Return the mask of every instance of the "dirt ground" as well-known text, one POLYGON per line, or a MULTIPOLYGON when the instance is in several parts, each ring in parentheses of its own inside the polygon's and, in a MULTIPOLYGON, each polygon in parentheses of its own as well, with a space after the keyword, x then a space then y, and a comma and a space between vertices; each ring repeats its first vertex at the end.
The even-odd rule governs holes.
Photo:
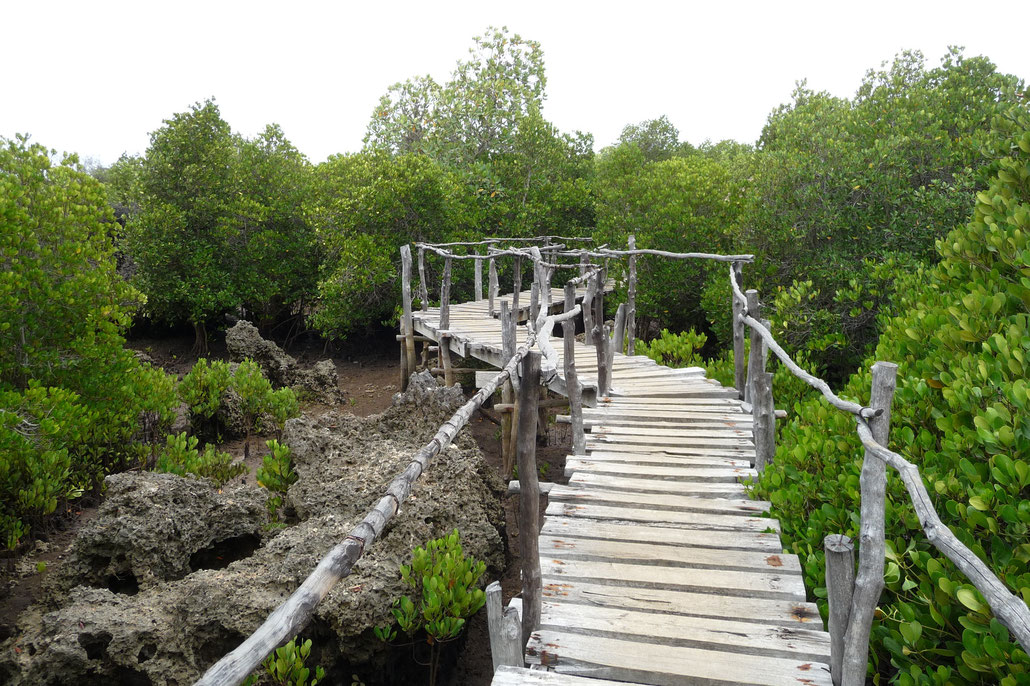
MULTIPOLYGON (((335 362, 345 402, 335 406, 303 402, 302 413, 318 415, 335 408, 361 417, 378 413, 390 406, 393 396, 399 389, 396 343, 392 336, 364 340, 335 350, 325 351, 320 343, 312 342, 298 345, 287 351, 302 363, 313 364, 327 356, 335 362)), ((38 595, 43 578, 59 566, 78 530, 96 511, 95 503, 84 499, 69 509, 66 517, 38 539, 31 548, 0 556, 0 642, 10 636, 17 617, 38 595)), ((442 665, 439 681, 441 686, 486 686, 492 681, 492 666, 485 608, 469 621, 465 634, 458 639, 442 665)), ((130 347, 145 353, 166 370, 181 376, 188 372, 197 360, 191 352, 192 336, 162 338, 139 338, 129 342, 130 347)), ((548 428, 546 444, 538 443, 537 458, 540 480, 564 483, 564 462, 571 443, 568 425, 552 423, 555 411, 551 409, 552 422, 548 428)), ((508 496, 504 503, 507 539, 506 569, 500 580, 506 602, 521 591, 518 528, 518 497, 508 496)), ((501 473, 499 414, 487 409, 474 415, 469 427, 490 466, 501 473)), ((274 436, 256 436, 251 438, 251 457, 248 462, 249 472, 243 478, 253 482, 264 452, 263 441, 274 436)), ((243 458, 244 440, 235 440, 219 447, 239 459, 243 458)), ((213 341, 207 358, 227 359, 224 341, 213 341)), ((457 378, 468 395, 474 392, 472 375, 457 378)), ((546 506, 546 496, 541 499, 541 514, 546 506)))

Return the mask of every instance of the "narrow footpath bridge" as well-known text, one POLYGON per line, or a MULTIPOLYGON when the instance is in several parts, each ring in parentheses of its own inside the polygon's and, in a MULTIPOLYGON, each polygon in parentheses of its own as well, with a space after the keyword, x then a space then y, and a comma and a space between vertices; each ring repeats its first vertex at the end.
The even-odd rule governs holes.
MULTIPOLYGON (((751 412, 744 413, 737 391, 706 378, 703 368, 671 369, 640 355, 611 354, 611 388, 604 397, 596 398, 598 362, 595 346, 575 342, 575 363, 589 406, 583 409, 585 452, 566 458, 567 485, 552 486, 538 542, 542 595, 540 619, 525 648, 525 662, 562 674, 648 684, 829 684, 830 643, 815 606, 807 602, 798 558, 782 552, 777 520, 760 516, 770 504, 749 499, 740 480, 756 474, 751 412)), ((415 333, 456 353, 503 367, 504 345, 496 310, 509 308, 515 297, 450 304, 446 324, 442 326, 440 307, 412 314, 415 333)), ((595 684, 603 682, 506 669, 497 673, 494 684, 595 684)), ((551 338, 558 360, 549 388, 565 394, 563 339, 551 338)), ((517 346, 526 342, 532 329, 528 324, 517 326, 517 346)), ((517 298, 520 303, 549 300, 526 290, 517 298)), ((561 302, 563 290, 552 288, 550 302, 561 302)))

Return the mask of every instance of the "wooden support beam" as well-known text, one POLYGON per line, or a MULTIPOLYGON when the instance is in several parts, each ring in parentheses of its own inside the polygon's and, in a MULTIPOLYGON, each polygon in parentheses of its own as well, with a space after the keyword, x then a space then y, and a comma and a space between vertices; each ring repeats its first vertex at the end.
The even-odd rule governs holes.
POLYGON ((604 311, 603 306, 606 274, 604 269, 600 269, 594 277, 593 300, 593 342, 596 348, 598 385, 597 386, 597 398, 609 396, 610 386, 610 371, 608 349, 610 340, 604 326, 604 311))
MULTIPOLYGON (((874 613, 884 585, 885 550, 885 510, 886 464, 866 449, 860 477, 861 503, 858 571, 856 577, 848 628, 845 636, 843 661, 841 673, 843 686, 861 686, 865 685, 868 659, 869 637, 874 613)), ((888 444, 892 400, 896 386, 897 365, 880 361, 872 365, 872 387, 869 407, 883 412, 869 421, 869 426, 875 441, 881 445, 888 444)))
MULTIPOLYGON (((501 416, 501 434, 502 478, 506 479, 510 477, 514 463, 513 440, 513 414, 506 413, 501 416)), ((506 364, 514 353, 516 346, 516 335, 513 316, 507 301, 501 301, 499 318, 502 331, 502 363, 506 364)), ((501 398, 503 404, 514 405, 514 387, 512 382, 509 378, 501 387, 501 398)))
POLYGON ((775 453, 775 411, 772 390, 773 373, 761 372, 754 378, 754 418, 753 431, 756 453, 755 469, 761 474, 767 465, 772 463, 775 453))
POLYGON ((502 590, 499 582, 495 581, 486 587, 486 602, 491 652, 493 667, 495 671, 502 665, 507 665, 519 667, 523 666, 523 646, 521 624, 518 614, 513 608, 503 608, 502 601, 502 590))
POLYGON ((842 534, 831 534, 824 538, 826 588, 828 595, 828 631, 830 635, 831 661, 830 666, 832 679, 834 686, 840 686, 843 655, 844 637, 848 626, 854 587, 854 545, 850 538, 842 534))
MULTIPOLYGON (((575 321, 563 322, 564 366, 566 385, 566 391, 568 396, 572 429, 573 453, 577 455, 585 455, 585 441, 583 419, 582 385, 579 381, 575 361, 575 321)), ((564 289, 564 309, 566 313, 572 311, 575 307, 576 302, 575 285, 567 282, 564 289)))
MULTIPOLYGON (((440 321, 440 330, 449 329, 450 319, 450 299, 451 281, 452 259, 448 256, 445 260, 443 279, 441 290, 440 321)), ((440 364, 444 371, 444 382, 446 386, 452 386, 454 382, 453 374, 451 370, 451 361, 450 348, 446 341, 447 335, 440 334, 439 356, 440 364)))
MULTIPOLYGON (((751 333, 744 401, 753 404, 754 380, 758 374, 765 371, 764 362, 765 364, 764 340, 756 330, 752 328, 751 333)), ((760 320, 760 303, 757 290, 751 289, 746 292, 748 315, 756 320, 760 320)))
POLYGON ((482 268, 482 260, 476 259, 474 262, 474 297, 475 301, 479 301, 483 300, 483 291, 482 268))
MULTIPOLYGON (((745 330, 746 326, 740 319, 744 306, 732 291, 731 294, 731 313, 734 359, 734 384, 740 398, 744 400, 746 379, 745 344, 745 330)), ((742 273, 742 262, 733 262, 731 268, 731 277, 737 284, 741 283, 742 273)))
MULTIPOLYGON (((636 254, 631 254, 628 259, 628 267, 629 271, 626 310, 626 331, 627 335, 626 354, 630 356, 635 355, 636 321, 636 289, 637 283, 636 254)), ((631 234, 628 240, 628 247, 631 252, 636 249, 635 235, 631 234)))
POLYGON ((494 258, 489 258, 488 281, 488 300, 489 298, 488 308, 490 317, 494 317, 496 300, 499 294, 499 284, 496 264, 494 258))
POLYGON ((416 364, 416 359, 412 310, 411 283, 412 260, 410 246, 406 244, 401 247, 402 269, 401 279, 402 285, 402 333, 405 338, 403 345, 405 362, 402 366, 402 378, 400 388, 402 392, 406 390, 410 376, 415 372, 416 364))
POLYGON ((520 294, 522 286, 522 258, 516 255, 513 259, 514 266, 513 285, 513 294, 511 308, 517 318, 518 317, 520 294))
POLYGON ((616 352, 623 353, 625 349, 625 332, 626 310, 625 303, 620 303, 617 309, 612 337, 611 351, 609 354, 609 362, 610 368, 614 361, 612 355, 616 352))
POLYGON ((527 354, 522 363, 522 376, 519 397, 521 408, 517 429, 518 439, 517 454, 520 484, 519 535, 522 566, 523 598, 522 636, 525 641, 539 625, 542 610, 541 595, 541 572, 538 546, 540 522, 540 494, 536 460, 536 436, 538 389, 540 385, 541 354, 535 350, 527 354))
POLYGON ((420 282, 420 299, 421 301, 420 308, 422 312, 427 312, 429 304, 428 288, 426 280, 425 259, 425 249, 420 247, 418 251, 418 266, 420 282))

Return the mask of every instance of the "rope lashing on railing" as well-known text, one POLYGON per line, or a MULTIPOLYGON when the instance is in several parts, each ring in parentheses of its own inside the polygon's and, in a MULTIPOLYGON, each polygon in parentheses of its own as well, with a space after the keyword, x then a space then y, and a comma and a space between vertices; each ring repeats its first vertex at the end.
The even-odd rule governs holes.
POLYGON ((1030 609, 1022 599, 1012 593, 991 571, 984 562, 963 544, 939 518, 916 466, 901 456, 876 442, 865 419, 856 416, 857 432, 864 447, 872 454, 883 461, 897 471, 909 494, 915 511, 928 540, 964 574, 982 594, 996 617, 1015 637, 1024 650, 1030 654, 1030 609))
POLYGON ((333 548, 318 564, 315 569, 292 595, 272 612, 262 625, 239 646, 216 663, 196 682, 195 686, 237 686, 275 649, 297 634, 308 623, 315 609, 339 580, 349 575, 355 563, 382 532, 387 524, 400 510, 400 506, 410 494, 412 487, 428 467, 431 459, 447 448, 474 411, 516 372, 518 365, 536 343, 537 332, 529 331, 525 342, 499 373, 446 421, 430 441, 418 450, 406 468, 388 486, 382 498, 347 535, 342 542, 333 548))

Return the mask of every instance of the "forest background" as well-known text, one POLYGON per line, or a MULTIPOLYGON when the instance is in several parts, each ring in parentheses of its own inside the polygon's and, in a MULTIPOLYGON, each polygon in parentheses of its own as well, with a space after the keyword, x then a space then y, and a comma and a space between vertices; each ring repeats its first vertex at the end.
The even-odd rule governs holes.
MULTIPOLYGON (((489 29, 443 83, 418 76, 390 87, 371 113, 363 150, 311 164, 273 123, 252 139, 235 134, 214 100, 194 104, 153 131, 147 153, 92 170, 22 137, 2 140, 0 176, 0 540, 14 549, 71 500, 97 488, 105 474, 137 466, 166 435, 178 398, 175 379, 136 358, 123 344, 130 326, 190 326, 199 352, 231 317, 245 317, 283 341, 311 331, 330 340, 359 337, 396 323, 398 246, 413 241, 471 241, 493 236, 586 235, 620 246, 632 232, 640 248, 756 254, 744 282, 761 293, 776 336, 806 366, 858 401, 863 398, 874 359, 900 364, 891 446, 919 465, 944 521, 1014 590, 1030 602, 1030 421, 1027 417, 1030 285, 1030 119, 1024 82, 954 48, 932 67, 916 52, 869 71, 853 98, 834 97, 799 84, 787 103, 773 111, 755 145, 727 141, 691 146, 665 116, 626 126, 617 143, 595 154, 590 134, 559 131, 541 115, 547 83, 541 46, 504 30, 489 29)), ((1029 683, 1030 660, 992 616, 977 592, 926 542, 899 483, 889 484, 887 585, 873 631, 870 675, 875 683, 1029 683)), ((776 459, 753 489, 773 502, 787 548, 801 557, 809 590, 824 597, 822 536, 857 533, 859 446, 844 418, 777 367, 773 393, 790 415, 779 427, 776 459)), ((649 353, 667 364, 705 364, 714 377, 728 380, 729 288, 726 274, 704 265, 644 260, 639 268, 638 315, 649 353)), ((458 271, 456 299, 471 296, 471 275, 458 271)), ((439 265, 429 260, 429 283, 437 282, 439 265)))

